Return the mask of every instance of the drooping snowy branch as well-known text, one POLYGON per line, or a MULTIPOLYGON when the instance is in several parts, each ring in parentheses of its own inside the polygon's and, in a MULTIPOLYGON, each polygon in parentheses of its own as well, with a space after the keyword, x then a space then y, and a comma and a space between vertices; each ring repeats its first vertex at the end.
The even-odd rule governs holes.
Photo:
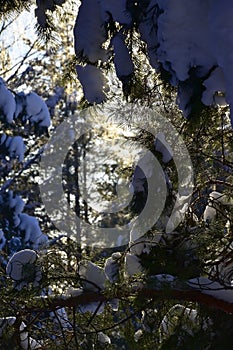
POLYGON ((77 65, 76 68, 78 76, 79 79, 83 87, 84 95, 88 102, 93 103, 100 103, 106 100, 106 93, 109 89, 108 85, 107 80, 103 74, 100 69, 92 65, 80 66, 82 65, 77 65))
MULTIPOLYGON (((135 29, 139 32, 141 40, 147 44, 147 53, 151 66, 159 73, 167 72, 166 77, 173 86, 177 87, 177 103, 187 119, 200 111, 205 106, 215 106, 229 104, 231 110, 233 105, 232 68, 232 51, 233 43, 231 34, 233 30, 232 22, 233 6, 229 0, 211 2, 198 0, 179 0, 175 3, 171 0, 151 0, 144 3, 136 3, 132 6, 127 6, 124 0, 118 2, 108 1, 94 1, 91 6, 89 0, 84 0, 80 7, 74 31, 75 37, 75 50, 78 58, 83 57, 96 64, 98 60, 112 62, 112 55, 107 56, 103 46, 108 43, 107 39, 111 39, 114 47, 114 64, 117 75, 120 80, 133 72, 133 63, 129 55, 123 37, 116 33, 120 25, 120 30, 126 35, 135 29), (111 22, 112 31, 106 33, 105 24, 111 22), (140 9, 140 15, 135 16, 135 12, 140 9), (93 10, 98 15, 92 16, 93 10)), ((231 115, 231 124, 233 119, 231 115)))
POLYGON ((101 16, 101 10, 99 5, 98 0, 86 0, 81 3, 74 28, 74 44, 76 56, 79 58, 83 57, 88 59, 92 63, 99 61, 97 60, 105 61, 107 57, 106 54, 106 50, 102 46, 106 39, 106 32, 104 24, 104 21, 101 16))

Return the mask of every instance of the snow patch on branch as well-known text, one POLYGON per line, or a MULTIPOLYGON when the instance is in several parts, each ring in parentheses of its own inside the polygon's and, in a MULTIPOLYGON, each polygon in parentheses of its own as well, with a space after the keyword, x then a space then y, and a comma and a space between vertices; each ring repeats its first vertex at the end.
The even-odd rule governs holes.
POLYGON ((14 97, 12 93, 7 88, 3 79, 1 77, 0 80, 0 114, 3 114, 4 117, 8 123, 12 123, 14 118, 14 114, 16 107, 16 105, 14 97))
POLYGON ((91 63, 95 63, 99 60, 104 61, 107 59, 107 52, 102 46, 106 39, 106 32, 103 19, 101 17, 101 11, 100 6, 98 0, 83 0, 79 8, 79 10, 74 28, 74 40, 75 52, 78 58, 87 58, 91 63))
POLYGON ((97 104, 105 101, 106 99, 106 94, 109 90, 109 86, 108 85, 107 80, 99 68, 89 64, 85 66, 77 65, 76 67, 78 78, 80 81, 82 85, 84 94, 86 99, 89 103, 97 103, 97 104))

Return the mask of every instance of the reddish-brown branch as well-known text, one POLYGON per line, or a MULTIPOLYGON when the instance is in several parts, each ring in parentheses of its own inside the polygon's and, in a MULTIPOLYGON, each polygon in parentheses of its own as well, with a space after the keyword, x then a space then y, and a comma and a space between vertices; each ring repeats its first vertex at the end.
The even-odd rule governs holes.
POLYGON ((151 298, 155 299, 157 298, 161 300, 176 299, 182 301, 189 301, 205 305, 211 308, 219 309, 227 313, 233 314, 233 304, 221 299, 217 299, 216 297, 206 294, 205 294, 200 290, 180 290, 172 289, 168 291, 164 291, 151 289, 144 289, 140 292, 140 296, 144 297, 145 298, 151 298))
MULTIPOLYGON (((201 290, 188 289, 188 290, 169 289, 163 290, 165 289, 159 290, 155 289, 143 288, 136 292, 126 293, 119 291, 119 295, 114 295, 114 297, 120 299, 134 296, 140 299, 168 300, 172 299, 182 301, 189 301, 205 305, 211 308, 219 309, 227 313, 233 314, 233 303, 217 298, 211 295, 206 294, 201 290)), ((22 312, 26 314, 33 312, 53 311, 61 307, 70 307, 68 308, 78 307, 79 305, 83 305, 94 302, 106 302, 114 298, 113 297, 108 297, 102 293, 88 292, 84 292, 83 294, 76 296, 69 296, 65 297, 57 296, 51 296, 47 298, 42 298, 36 301, 32 301, 29 308, 26 306, 22 312)))

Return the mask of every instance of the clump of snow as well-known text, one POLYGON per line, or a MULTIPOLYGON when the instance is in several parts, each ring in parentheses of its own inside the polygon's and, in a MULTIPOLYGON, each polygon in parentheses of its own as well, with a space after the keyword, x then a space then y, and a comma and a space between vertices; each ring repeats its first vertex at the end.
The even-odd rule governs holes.
POLYGON ((220 192, 214 191, 212 191, 209 195, 208 202, 205 209, 203 214, 203 218, 206 223, 209 223, 216 219, 217 211, 219 208, 219 204, 225 205, 228 206, 232 206, 233 204, 233 199, 226 196, 227 195, 220 192))
POLYGON ((120 261, 121 257, 121 253, 120 252, 116 252, 112 254, 112 256, 105 260, 104 271, 106 276, 108 280, 112 283, 116 282, 119 278, 120 261))
POLYGON ((206 294, 214 297, 221 300, 231 303, 233 303, 233 290, 228 288, 227 290, 226 286, 220 284, 219 282, 213 281, 208 278, 204 276, 203 276, 188 280, 188 285, 193 288, 196 289, 200 290, 203 294, 206 294))
POLYGON ((48 237, 44 234, 42 233, 37 219, 34 217, 24 213, 20 214, 19 215, 20 223, 18 227, 21 231, 25 233, 24 242, 25 245, 31 247, 36 250, 43 246, 47 245, 48 241, 48 237))
POLYGON ((7 203, 12 210, 13 210, 15 216, 21 213, 22 212, 25 205, 25 203, 21 197, 17 195, 14 194, 12 190, 8 191, 8 199, 7 203))
POLYGON ((143 269, 139 258, 135 255, 130 253, 126 253, 125 258, 125 272, 126 276, 132 276, 135 274, 137 274, 143 272, 143 269))
POLYGON ((7 142, 6 140, 6 145, 8 148, 10 157, 13 158, 17 158, 20 162, 23 161, 24 157, 24 153, 26 148, 22 137, 20 136, 16 136, 11 138, 9 136, 7 142), (8 141, 9 139, 9 143, 8 145, 8 141))
POLYGON ((108 85, 107 80, 103 74, 100 69, 92 65, 87 64, 86 66, 77 65, 76 68, 78 76, 79 79, 82 85, 84 94, 87 101, 91 103, 100 103, 106 100, 106 94, 109 90, 109 86, 108 85))
POLYGON ((128 49, 125 43, 125 38, 123 34, 122 33, 118 33, 113 37, 112 42, 112 43, 114 50, 114 63, 117 76, 121 81, 126 79, 128 77, 133 74, 134 70, 134 66, 128 49))
POLYGON ((175 73, 177 78, 181 81, 188 79, 190 67, 200 67, 199 70, 200 75, 203 76, 208 73, 209 69, 216 64, 216 60, 209 46, 210 36, 207 19, 209 8, 207 1, 198 0, 194 1, 190 0, 179 0, 175 2, 171 0, 166 1, 158 0, 158 5, 163 12, 158 19, 158 36, 159 46, 157 51, 159 60, 163 65, 170 61, 172 69, 175 73))
POLYGON ((30 92, 27 94, 21 92, 15 95, 16 106, 14 116, 16 118, 21 117, 23 121, 27 120, 33 125, 40 131, 44 130, 48 130, 51 124, 51 120, 49 111, 48 106, 51 106, 51 110, 54 108, 61 95, 61 91, 58 87, 55 91, 55 95, 48 100, 47 103, 37 94, 34 92, 30 92))
POLYGON ((13 236, 10 241, 9 244, 9 248, 12 253, 14 253, 18 251, 22 248, 22 243, 20 238, 18 237, 13 236))
POLYGON ((224 205, 232 206, 233 204, 233 198, 228 198, 226 195, 226 194, 216 191, 212 191, 209 195, 210 201, 214 201, 214 202, 223 204, 224 205))
POLYGON ((39 265, 36 264, 37 256, 35 251, 28 249, 27 249, 14 253, 12 257, 10 258, 6 267, 6 272, 15 282, 15 289, 21 290, 24 286, 28 286, 29 283, 33 283, 33 287, 37 287, 42 277, 41 271, 39 265))
POLYGON ((62 308, 61 308, 52 313, 49 314, 54 318, 54 322, 56 323, 58 327, 62 327, 62 329, 71 329, 72 327, 70 321, 69 321, 67 313, 64 307, 62 308))
POLYGON ((38 95, 34 92, 30 92, 30 93, 26 95, 26 113, 30 122, 33 124, 37 124, 41 127, 49 127, 51 123, 49 111, 47 106, 44 100, 38 95))
POLYGON ((3 134, 2 134, 0 142, 0 145, 4 146, 8 153, 11 159, 17 158, 20 162, 22 162, 24 158, 24 154, 26 149, 23 139, 21 136, 10 136, 3 134))
POLYGON ((211 3, 210 9, 208 17, 211 36, 210 39, 210 43, 212 51, 216 58, 218 64, 221 68, 225 79, 226 89, 226 101, 230 104, 231 112, 231 121, 233 126, 233 116, 232 112, 233 104, 233 83, 232 79, 233 71, 233 39, 231 34, 233 30, 233 24, 232 20, 233 10, 233 3, 229 0, 217 0, 211 3))
POLYGON ((97 336, 98 342, 102 344, 111 344, 111 340, 105 333, 101 332, 99 332, 97 336))
MULTIPOLYGON (((216 95, 217 92, 221 92, 225 94, 226 90, 226 86, 225 79, 222 69, 218 66, 211 74, 208 79, 206 79, 203 83, 206 89, 203 93, 202 96, 202 101, 205 105, 209 106, 215 104, 220 104, 220 101, 219 96, 216 95)), ((226 105, 225 97, 223 95, 222 98, 221 105, 226 105)))
POLYGON ((24 92, 20 92, 16 94, 15 97, 16 106, 14 116, 15 119, 18 118, 18 117, 23 111, 26 105, 26 96, 24 92))
POLYGON ((79 8, 78 14, 74 28, 74 40, 75 52, 78 57, 83 57, 87 58, 90 62, 94 63, 100 60, 105 61, 107 57, 107 52, 102 46, 106 39, 106 32, 103 19, 101 17, 101 13, 100 6, 98 0, 83 0, 79 8))
POLYGON ((26 325, 23 321, 20 326, 20 340, 21 340, 20 344, 23 350, 33 350, 40 349, 42 348, 42 344, 41 344, 34 339, 30 337, 28 333, 25 329, 28 327, 26 325))
POLYGON ((137 342, 139 341, 143 334, 143 333, 142 329, 137 330, 134 334, 134 341, 137 342))
POLYGON ((15 100, 13 95, 7 88, 3 79, 1 77, 0 80, 0 113, 3 113, 3 115, 8 123, 12 123, 14 118, 15 108, 16 110, 16 105, 15 100))
POLYGON ((163 284, 169 284, 175 281, 176 279, 176 277, 172 275, 168 274, 159 274, 151 276, 153 279, 153 280, 163 284))
POLYGON ((98 302, 94 302, 83 305, 79 305, 78 310, 81 313, 85 313, 90 312, 90 313, 98 315, 104 312, 105 307, 104 302, 100 307, 100 303, 98 302))
POLYGON ((106 276, 103 268, 102 268, 95 264, 90 261, 81 261, 79 265, 78 270, 79 276, 83 279, 82 284, 84 289, 95 291, 100 291, 98 290, 104 289, 104 287, 106 280, 106 276))
POLYGON ((203 218, 206 223, 210 223, 212 221, 216 218, 217 213, 216 209, 211 205, 213 204, 208 204, 205 209, 203 214, 203 218))

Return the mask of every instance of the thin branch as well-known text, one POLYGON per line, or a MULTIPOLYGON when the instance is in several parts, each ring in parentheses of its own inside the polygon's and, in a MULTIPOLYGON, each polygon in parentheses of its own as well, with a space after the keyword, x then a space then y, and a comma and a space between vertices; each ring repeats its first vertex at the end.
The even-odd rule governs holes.
POLYGON ((20 69, 24 64, 27 58, 31 56, 32 54, 31 52, 34 48, 38 41, 38 39, 34 41, 31 45, 29 49, 26 53, 22 59, 20 63, 18 63, 18 66, 16 70, 6 81, 6 83, 10 83, 8 82, 13 79, 18 73, 20 69))
POLYGON ((19 14, 18 14, 8 22, 4 21, 1 27, 0 31, 0 35, 1 35, 3 31, 7 29, 19 16, 19 14))

